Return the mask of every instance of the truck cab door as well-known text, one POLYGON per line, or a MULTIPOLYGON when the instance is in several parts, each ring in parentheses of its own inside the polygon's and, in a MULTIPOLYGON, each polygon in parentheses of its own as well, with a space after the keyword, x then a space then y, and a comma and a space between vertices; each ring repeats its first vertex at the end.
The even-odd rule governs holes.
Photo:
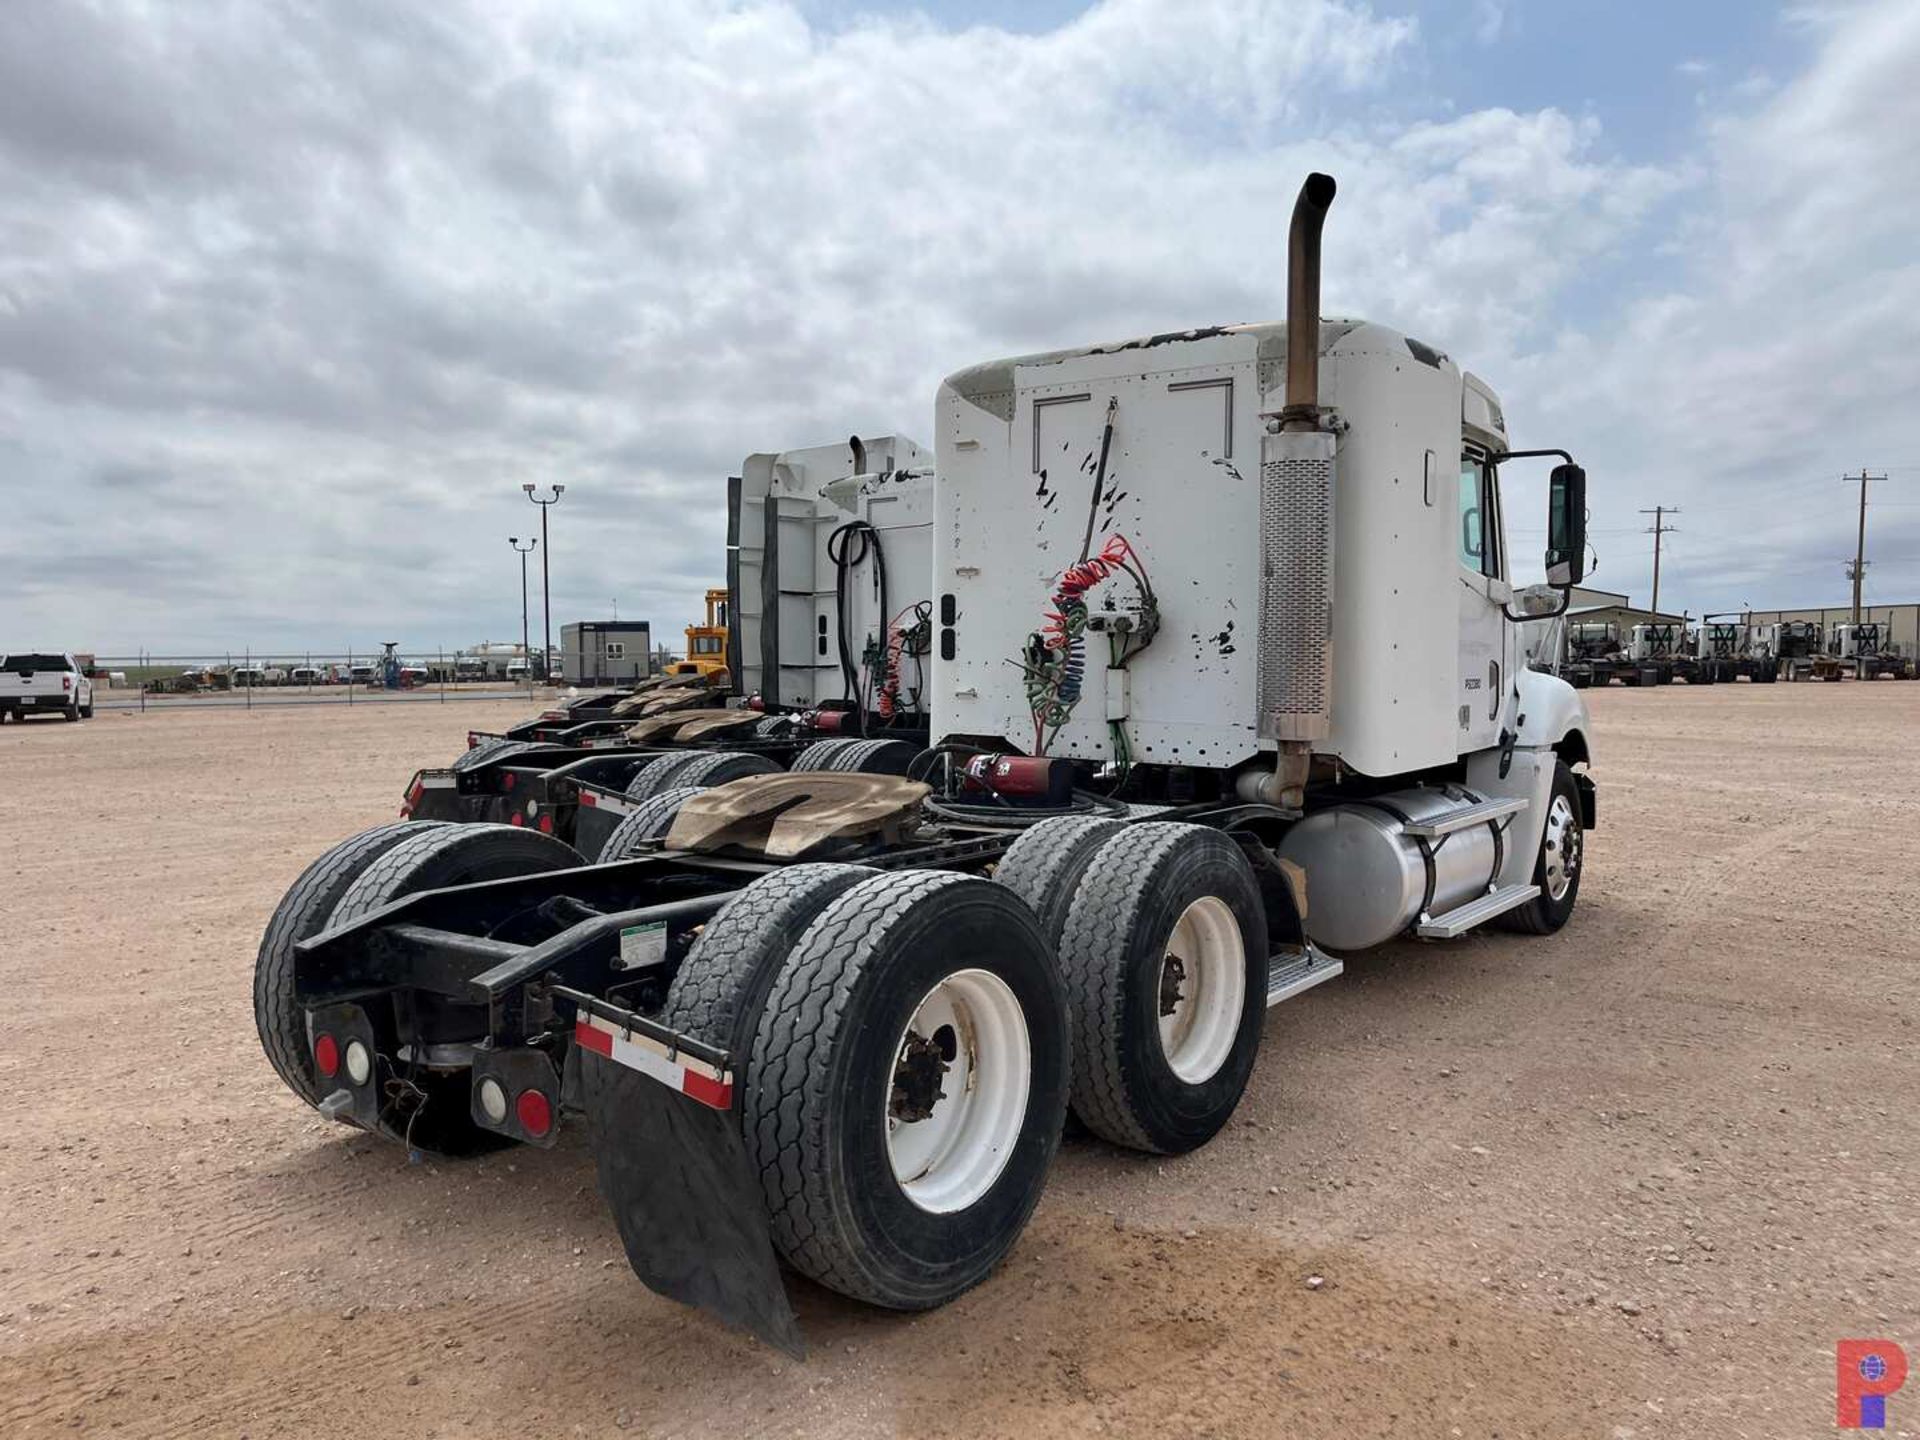
POLYGON ((1512 688, 1512 630, 1504 611, 1511 597, 1500 512, 1497 473, 1484 452, 1469 445, 1462 451, 1457 498, 1459 641, 1456 697, 1459 753, 1466 754, 1498 744, 1505 694, 1512 688))

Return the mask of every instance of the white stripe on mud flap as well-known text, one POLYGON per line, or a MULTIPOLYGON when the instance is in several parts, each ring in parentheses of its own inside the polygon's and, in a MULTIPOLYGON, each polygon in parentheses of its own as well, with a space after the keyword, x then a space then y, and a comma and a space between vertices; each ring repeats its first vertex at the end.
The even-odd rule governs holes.
POLYGON ((623 1031, 617 1024, 598 1016, 582 1014, 576 1021, 575 1039, 578 1044, 624 1066, 639 1071, 702 1104, 718 1110, 730 1109, 732 1097, 732 1076, 728 1073, 690 1057, 668 1058, 667 1046, 645 1035, 623 1031))

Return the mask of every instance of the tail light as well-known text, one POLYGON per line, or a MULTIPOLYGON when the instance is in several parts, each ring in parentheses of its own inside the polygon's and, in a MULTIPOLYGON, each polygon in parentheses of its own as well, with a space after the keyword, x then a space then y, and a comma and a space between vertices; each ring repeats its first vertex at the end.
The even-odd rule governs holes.
POLYGON ((551 813, 543 813, 538 818, 537 827, 541 833, 552 835, 554 828, 553 819, 551 813))
POLYGON ((525 1090, 517 1097, 515 1106, 516 1116, 521 1126, 531 1137, 544 1138, 552 1128, 552 1105, 547 1096, 539 1090, 525 1090))
POLYGON ((62 679, 63 691, 70 692, 73 688, 73 681, 71 675, 63 675, 62 679))
POLYGON ((424 794, 424 784, 417 776, 408 791, 400 811, 403 818, 410 818, 415 812, 424 794))
POLYGON ((340 1052, 338 1043, 332 1034, 322 1033, 315 1037, 313 1044, 313 1052, 316 1067, 322 1077, 331 1080, 338 1074, 340 1063, 340 1052))

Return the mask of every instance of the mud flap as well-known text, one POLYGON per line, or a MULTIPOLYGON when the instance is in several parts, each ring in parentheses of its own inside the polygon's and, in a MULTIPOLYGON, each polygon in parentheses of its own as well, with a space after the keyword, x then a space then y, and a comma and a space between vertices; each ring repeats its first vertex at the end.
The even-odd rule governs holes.
POLYGON ((707 1311, 799 1359, 806 1348, 779 1270, 759 1183, 747 1160, 737 1118, 727 1109, 710 1108, 648 1075, 589 1051, 580 1055, 582 1092, 602 1193, 613 1212, 633 1271, 653 1291, 707 1311))

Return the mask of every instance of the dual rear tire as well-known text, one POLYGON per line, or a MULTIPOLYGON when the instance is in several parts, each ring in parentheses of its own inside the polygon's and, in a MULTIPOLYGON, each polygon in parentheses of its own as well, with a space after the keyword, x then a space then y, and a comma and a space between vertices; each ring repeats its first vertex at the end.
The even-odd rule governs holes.
POLYGON ((1068 1006, 1049 946, 1031 910, 1004 886, 954 873, 922 871, 879 874, 853 866, 810 865, 773 873, 749 885, 704 932, 670 990, 664 1020, 678 1030, 726 1047, 735 1058, 737 1118, 750 1165, 758 1176, 776 1250, 791 1267, 842 1293, 885 1308, 916 1311, 941 1305, 983 1280, 1017 1240, 1037 1202, 1062 1129, 1068 1089, 1068 1006))

